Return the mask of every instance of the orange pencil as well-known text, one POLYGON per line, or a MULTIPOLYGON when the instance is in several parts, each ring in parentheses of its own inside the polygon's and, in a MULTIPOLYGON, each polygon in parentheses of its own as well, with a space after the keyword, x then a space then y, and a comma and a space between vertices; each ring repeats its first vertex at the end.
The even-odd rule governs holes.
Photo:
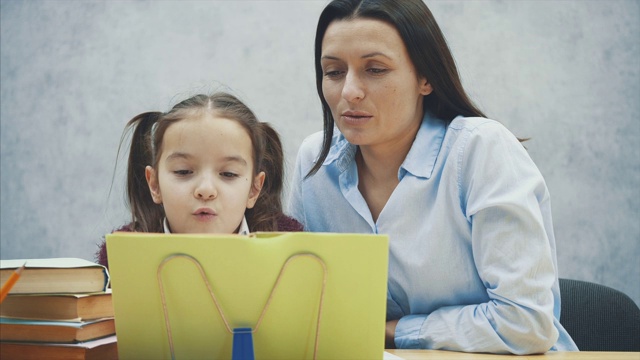
POLYGON ((22 266, 14 271, 6 282, 2 286, 0 290, 0 303, 5 299, 11 289, 15 284, 18 280, 20 276, 26 265, 26 261, 22 266))

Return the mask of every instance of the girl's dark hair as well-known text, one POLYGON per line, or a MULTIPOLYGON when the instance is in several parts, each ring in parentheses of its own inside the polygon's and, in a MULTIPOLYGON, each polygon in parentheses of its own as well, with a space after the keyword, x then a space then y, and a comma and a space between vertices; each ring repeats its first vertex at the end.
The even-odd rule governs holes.
POLYGON ((334 21, 361 18, 381 20, 395 27, 399 33, 408 52, 410 58, 419 76, 427 79, 433 88, 432 93, 424 97, 424 109, 440 119, 450 122, 458 115, 469 117, 477 116, 484 117, 483 113, 475 106, 464 91, 455 62, 444 36, 431 12, 422 0, 334 0, 326 6, 319 18, 315 40, 315 65, 317 89, 322 104, 324 123, 324 139, 322 151, 314 166, 308 173, 307 177, 318 171, 328 154, 333 134, 334 120, 330 109, 324 97, 322 86, 323 74, 321 64, 323 38, 328 27, 334 21))
POLYGON ((163 220, 165 216, 163 206, 153 201, 145 178, 145 168, 148 164, 157 169, 159 156, 162 152, 163 137, 168 127, 181 120, 206 113, 236 121, 245 128, 251 139, 253 149, 254 177, 261 171, 265 171, 265 180, 259 196, 253 208, 245 210, 245 215, 250 231, 277 231, 277 219, 282 213, 281 195, 283 186, 284 158, 281 142, 277 133, 269 124, 258 121, 253 112, 242 102, 231 94, 218 92, 211 95, 196 95, 177 104, 168 113, 154 112, 146 112, 131 119, 125 127, 125 133, 133 129, 127 172, 127 200, 132 216, 132 230, 143 232, 163 232, 163 220))

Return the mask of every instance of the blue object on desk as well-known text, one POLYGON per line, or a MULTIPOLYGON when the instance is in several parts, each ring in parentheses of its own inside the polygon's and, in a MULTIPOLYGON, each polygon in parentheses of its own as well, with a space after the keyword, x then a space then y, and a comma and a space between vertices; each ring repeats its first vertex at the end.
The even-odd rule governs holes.
POLYGON ((252 328, 234 328, 233 331, 233 341, 232 356, 232 360, 254 360, 254 354, 252 332, 252 328))

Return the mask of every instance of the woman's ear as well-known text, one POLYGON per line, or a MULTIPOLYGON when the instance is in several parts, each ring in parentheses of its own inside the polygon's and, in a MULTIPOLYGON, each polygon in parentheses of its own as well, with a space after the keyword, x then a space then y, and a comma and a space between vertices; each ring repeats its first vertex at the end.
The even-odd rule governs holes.
POLYGON ((157 204, 162 204, 162 198, 160 190, 158 181, 157 172, 150 166, 145 166, 145 175, 153 201, 157 204))
POLYGON ((433 91, 433 89, 431 85, 426 78, 420 78, 419 81, 419 90, 420 94, 425 96, 431 94, 433 91))
POLYGON ((264 184, 265 176, 265 172, 261 171, 258 175, 255 176, 252 186, 250 190, 248 198, 246 208, 253 208, 260 194, 262 188, 264 184))

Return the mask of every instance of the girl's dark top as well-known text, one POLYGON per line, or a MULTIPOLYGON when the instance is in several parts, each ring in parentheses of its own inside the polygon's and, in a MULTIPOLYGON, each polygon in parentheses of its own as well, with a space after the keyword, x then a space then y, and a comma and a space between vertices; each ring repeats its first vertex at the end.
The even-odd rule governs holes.
MULTIPOLYGON (((298 232, 303 231, 303 225, 295 219, 291 217, 287 216, 283 214, 279 217, 278 222, 278 227, 277 231, 282 232, 298 232)), ((104 239, 103 239, 99 246, 99 248, 95 255, 96 262, 108 268, 108 260, 107 256, 106 243, 104 239)), ((116 232, 132 232, 132 222, 116 230, 116 232)))

